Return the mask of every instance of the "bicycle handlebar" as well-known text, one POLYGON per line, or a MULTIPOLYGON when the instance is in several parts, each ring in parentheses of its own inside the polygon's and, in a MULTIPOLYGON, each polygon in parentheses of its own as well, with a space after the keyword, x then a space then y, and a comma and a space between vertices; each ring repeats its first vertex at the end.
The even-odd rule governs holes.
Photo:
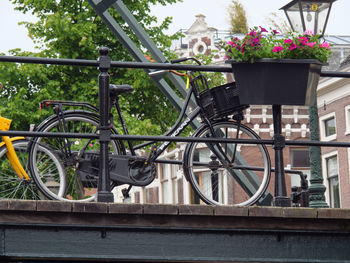
POLYGON ((173 64, 178 63, 186 61, 191 60, 195 61, 198 65, 201 65, 201 63, 197 58, 193 57, 185 57, 176 59, 170 61, 172 65, 173 64))
MULTIPOLYGON (((186 74, 178 72, 179 71, 171 70, 156 70, 158 71, 154 71, 149 73, 148 72, 149 76, 154 76, 152 77, 163 74, 170 72, 175 74, 179 76, 185 76, 186 74)), ((171 64, 173 64, 182 62, 186 61, 191 60, 195 61, 198 65, 201 65, 201 62, 197 59, 194 57, 184 57, 176 59, 170 61, 171 64)))

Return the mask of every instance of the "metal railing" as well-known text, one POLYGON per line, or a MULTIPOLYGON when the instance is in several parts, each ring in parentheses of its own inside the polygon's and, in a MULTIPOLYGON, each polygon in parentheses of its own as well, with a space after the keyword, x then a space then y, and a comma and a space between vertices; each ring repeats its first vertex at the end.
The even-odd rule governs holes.
MULTIPOLYGON (((232 69, 231 66, 208 66, 184 65, 165 63, 124 62, 115 61, 111 61, 106 48, 99 49, 100 55, 99 60, 69 59, 41 58, 37 57, 5 56, 0 56, 0 62, 43 64, 76 66, 97 67, 100 73, 98 77, 99 81, 100 119, 100 125, 102 128, 100 134, 53 133, 49 132, 21 131, 0 131, 0 135, 35 137, 54 137, 99 139, 100 143, 100 169, 98 189, 98 201, 110 202, 114 200, 109 188, 108 149, 108 144, 112 139, 123 140, 163 141, 178 142, 202 142, 225 143, 265 144, 274 146, 280 142, 275 139, 269 140, 257 140, 206 138, 178 137, 162 136, 154 136, 118 135, 110 134, 109 129, 103 129, 103 127, 107 127, 109 119, 108 104, 102 102, 109 101, 109 76, 108 71, 112 68, 134 68, 160 70, 161 69, 174 70, 197 71, 231 73, 232 69)), ((293 140, 283 141, 284 145, 305 146, 340 147, 350 147, 350 143, 346 142, 299 141, 293 140)), ((321 77, 327 77, 350 78, 350 72, 338 72, 326 71, 321 73, 321 77)), ((275 166, 278 167, 278 159, 275 166)), ((284 169, 281 175, 284 175, 284 169)))

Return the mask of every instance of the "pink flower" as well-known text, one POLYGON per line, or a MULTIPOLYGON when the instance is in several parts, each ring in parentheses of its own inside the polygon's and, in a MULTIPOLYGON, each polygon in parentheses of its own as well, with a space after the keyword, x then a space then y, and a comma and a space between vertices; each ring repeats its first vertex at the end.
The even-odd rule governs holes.
POLYGON ((274 34, 278 34, 280 33, 276 30, 272 30, 274 34))
POLYGON ((261 30, 261 32, 268 32, 266 29, 260 26, 259 26, 261 30))
POLYGON ((256 33, 253 29, 248 35, 255 36, 257 35, 257 31, 256 33))
POLYGON ((297 45, 294 43, 292 43, 289 48, 289 50, 292 50, 297 48, 297 45))
POLYGON ((306 30, 303 34, 307 36, 313 36, 314 34, 315 33, 311 30, 306 30))
POLYGON ((316 43, 317 42, 309 42, 304 44, 306 44, 306 45, 311 47, 312 49, 316 43))
POLYGON ((288 44, 293 43, 293 40, 289 39, 286 39, 285 38, 284 43, 288 44))
POLYGON ((303 44, 307 44, 305 43, 309 40, 308 39, 307 37, 299 37, 299 41, 303 44))
POLYGON ((229 59, 231 58, 227 55, 225 55, 224 60, 224 61, 229 59))
POLYGON ((276 53, 278 53, 284 50, 284 48, 280 46, 275 46, 272 51, 276 53))
POLYGON ((330 48, 330 44, 327 42, 325 42, 321 44, 318 46, 328 49, 330 48))
POLYGON ((228 40, 227 45, 232 45, 230 46, 235 47, 236 45, 237 44, 231 41, 229 41, 228 40))

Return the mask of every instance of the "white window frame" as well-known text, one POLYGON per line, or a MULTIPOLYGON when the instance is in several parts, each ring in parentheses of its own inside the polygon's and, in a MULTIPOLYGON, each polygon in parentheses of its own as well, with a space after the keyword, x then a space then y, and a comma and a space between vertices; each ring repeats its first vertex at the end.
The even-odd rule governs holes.
POLYGON ((327 169, 327 160, 328 158, 336 156, 337 158, 337 163, 339 186, 339 190, 340 208, 342 205, 342 197, 340 193, 341 193, 340 173, 339 166, 339 156, 338 151, 335 151, 322 155, 322 169, 323 179, 323 183, 325 186, 326 187, 325 196, 326 201, 331 208, 330 199, 330 195, 329 191, 330 191, 329 187, 327 169))
POLYGON ((321 140, 324 141, 331 141, 336 139, 337 137, 336 117, 336 116, 335 112, 333 112, 328 114, 327 114, 319 118, 320 122, 320 130, 321 140), (328 120, 332 118, 334 118, 336 131, 335 130, 335 134, 328 136, 326 136, 325 123, 328 120))
POLYGON ((350 133, 350 105, 347 105, 345 108, 345 120, 346 122, 345 135, 349 135, 350 133))
POLYGON ((161 203, 164 204, 171 204, 172 202, 172 195, 171 176, 171 168, 170 164, 165 163, 163 164, 159 164, 162 165, 162 171, 159 175, 160 185, 161 199, 161 203), (163 191, 165 190, 165 185, 167 185, 167 191, 163 191))

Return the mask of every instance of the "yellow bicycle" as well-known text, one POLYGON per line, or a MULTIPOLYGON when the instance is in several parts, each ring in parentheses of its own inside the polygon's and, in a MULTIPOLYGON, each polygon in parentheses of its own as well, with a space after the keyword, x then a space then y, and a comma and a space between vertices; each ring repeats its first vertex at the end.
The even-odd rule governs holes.
MULTIPOLYGON (((0 199, 33 199, 31 200, 43 199, 44 197, 38 189, 35 183, 31 178, 29 174, 28 163, 28 145, 30 141, 23 137, 16 137, 2 136, 2 142, 0 142, 0 199)), ((56 174, 62 175, 63 170, 59 161, 54 153, 44 146, 40 146, 40 165, 38 165, 38 173, 43 176, 48 176, 54 178, 56 174)), ((0 115, 0 131, 9 131, 12 120, 5 118, 0 115)), ((49 183, 48 187, 55 187, 55 182, 47 182, 49 183)), ((0 81, 0 91, 2 88, 2 84, 0 81)))

